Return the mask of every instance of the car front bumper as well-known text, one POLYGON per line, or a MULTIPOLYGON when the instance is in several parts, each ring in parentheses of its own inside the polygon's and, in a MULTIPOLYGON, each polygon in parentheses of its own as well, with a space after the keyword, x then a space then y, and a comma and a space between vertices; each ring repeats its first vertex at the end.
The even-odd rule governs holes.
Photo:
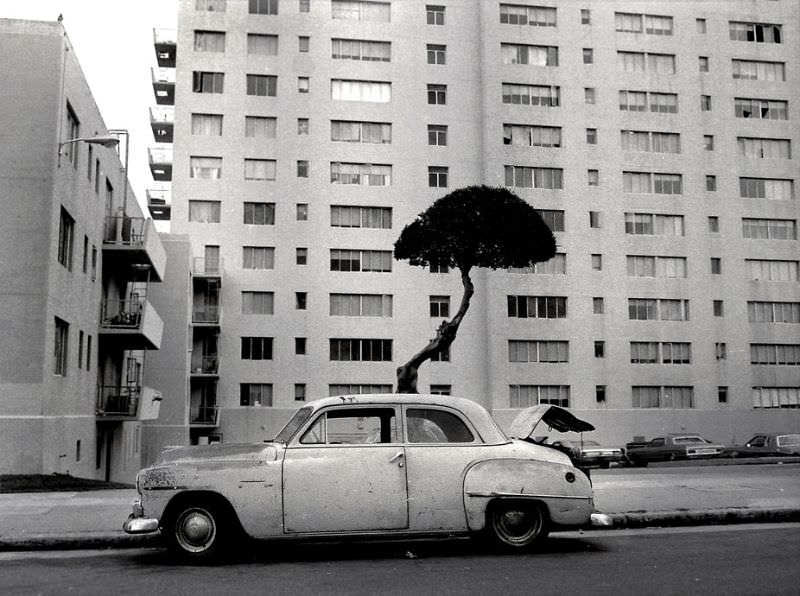
POLYGON ((123 525, 123 530, 129 534, 145 534, 159 531, 159 520, 155 518, 146 517, 140 500, 136 500, 133 505, 133 510, 123 525))

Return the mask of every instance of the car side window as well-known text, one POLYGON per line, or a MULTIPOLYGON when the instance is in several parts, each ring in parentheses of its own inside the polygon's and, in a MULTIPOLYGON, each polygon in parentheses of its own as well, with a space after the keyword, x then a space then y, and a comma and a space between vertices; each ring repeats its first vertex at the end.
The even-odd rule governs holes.
POLYGON ((406 426, 409 443, 470 443, 474 441, 474 435, 461 419, 453 413, 442 410, 423 408, 407 408, 406 413, 406 426))
POLYGON ((398 441, 395 411, 393 408, 349 408, 338 410, 331 410, 321 413, 300 440, 300 444, 359 444, 392 443, 398 441))

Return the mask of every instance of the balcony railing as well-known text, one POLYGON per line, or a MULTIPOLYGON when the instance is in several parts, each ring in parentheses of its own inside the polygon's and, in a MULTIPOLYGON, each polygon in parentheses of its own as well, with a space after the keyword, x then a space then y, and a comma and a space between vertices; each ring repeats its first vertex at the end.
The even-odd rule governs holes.
POLYGON ((221 257, 210 259, 202 257, 195 257, 193 263, 193 274, 199 276, 220 276, 223 268, 223 261, 221 257))
POLYGON ((207 305, 202 308, 195 308, 193 311, 193 317, 192 319, 193 323, 202 323, 211 324, 218 323, 220 319, 220 310, 219 306, 213 306, 207 305))
POLYGON ((214 354, 210 355, 203 355, 198 362, 192 362, 192 373, 197 374, 216 374, 218 371, 218 355, 214 354))
POLYGON ((153 30, 155 44, 173 45, 177 44, 177 29, 155 28, 153 30))
POLYGON ((141 387, 137 385, 129 385, 125 386, 99 386, 98 397, 96 412, 98 416, 136 417, 141 393, 141 387))
POLYGON ((125 300, 104 300, 102 304, 101 326, 105 328, 130 329, 136 329, 140 326, 145 303, 145 298, 140 296, 125 300))
POLYGON ((190 424, 196 425, 219 426, 219 417, 220 411, 218 405, 207 405, 205 406, 193 407, 190 412, 190 424))
POLYGON ((173 160, 173 152, 172 148, 160 147, 149 147, 148 152, 149 162, 151 165, 156 164, 169 164, 171 167, 173 160))
POLYGON ((176 81, 175 74, 175 69, 163 67, 151 67, 152 80, 153 84, 174 85, 176 81))
POLYGON ((105 220, 104 243, 141 247, 144 243, 146 227, 146 219, 141 217, 119 216, 107 216, 105 220))

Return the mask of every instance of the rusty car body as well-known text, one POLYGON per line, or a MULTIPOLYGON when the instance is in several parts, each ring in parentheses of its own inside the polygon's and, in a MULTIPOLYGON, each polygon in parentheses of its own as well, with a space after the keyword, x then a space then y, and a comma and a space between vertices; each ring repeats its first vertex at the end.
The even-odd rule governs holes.
POLYGON ((241 536, 259 539, 406 537, 484 534, 504 548, 525 548, 541 542, 551 529, 580 528, 592 523, 593 497, 590 481, 563 453, 525 440, 539 421, 555 428, 592 427, 558 406, 538 406, 524 410, 512 426, 513 439, 506 435, 483 407, 470 400, 447 396, 378 394, 323 398, 302 406, 272 441, 256 444, 223 444, 178 448, 165 451, 155 464, 139 472, 136 483, 139 497, 123 529, 131 534, 161 532, 170 549, 189 559, 212 558, 241 536))

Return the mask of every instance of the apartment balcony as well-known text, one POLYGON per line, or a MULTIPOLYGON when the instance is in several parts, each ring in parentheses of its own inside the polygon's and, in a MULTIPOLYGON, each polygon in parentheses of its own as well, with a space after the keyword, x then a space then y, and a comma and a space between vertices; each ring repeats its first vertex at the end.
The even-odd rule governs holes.
POLYGON ((197 306, 193 309, 192 316, 192 324, 196 326, 208 326, 215 327, 220 325, 220 307, 217 305, 204 305, 202 306, 197 306))
POLYGON ((223 267, 223 259, 219 257, 213 259, 209 259, 202 257, 195 257, 193 261, 192 273, 195 278, 217 279, 221 282, 223 267))
POLYGON ((96 407, 96 415, 99 421, 151 420, 158 418, 162 397, 161 393, 149 387, 136 385, 129 385, 111 386, 103 385, 98 388, 98 395, 96 407))
POLYGON ((155 141, 161 143, 172 143, 174 136, 174 107, 170 106, 149 108, 150 116, 150 121, 155 141))
POLYGON ((218 376, 219 372, 219 359, 218 354, 203 354, 200 358, 192 360, 190 373, 192 377, 213 378, 218 376))
POLYGON ((159 67, 151 69, 152 83, 157 105, 169 105, 174 106, 175 100, 175 68, 168 68, 159 67))
POLYGON ((114 343, 125 349, 133 350, 150 349, 159 349, 161 344, 163 329, 163 322, 158 313, 144 296, 133 296, 126 300, 103 300, 102 305, 100 328, 100 337, 114 343))
POLYGON ((148 150, 148 159, 149 165, 153 179, 159 181, 172 181, 173 151, 171 147, 150 147, 148 150))
POLYGON ((169 190, 163 189, 148 189, 146 192, 149 212, 154 220, 170 220, 171 216, 171 194, 169 190))
POLYGON ((177 36, 177 31, 173 29, 154 28, 153 32, 154 36, 154 46, 158 65, 161 67, 174 68, 176 64, 177 36))
POLYGON ((119 216, 109 216, 105 218, 103 249, 104 268, 116 272, 125 267, 129 269, 129 281, 149 281, 158 282, 162 281, 166 265, 166 251, 151 219, 139 217, 119 216))
POLYGON ((190 426, 195 427, 219 427, 220 411, 219 405, 199 405, 192 404, 190 411, 190 426))

